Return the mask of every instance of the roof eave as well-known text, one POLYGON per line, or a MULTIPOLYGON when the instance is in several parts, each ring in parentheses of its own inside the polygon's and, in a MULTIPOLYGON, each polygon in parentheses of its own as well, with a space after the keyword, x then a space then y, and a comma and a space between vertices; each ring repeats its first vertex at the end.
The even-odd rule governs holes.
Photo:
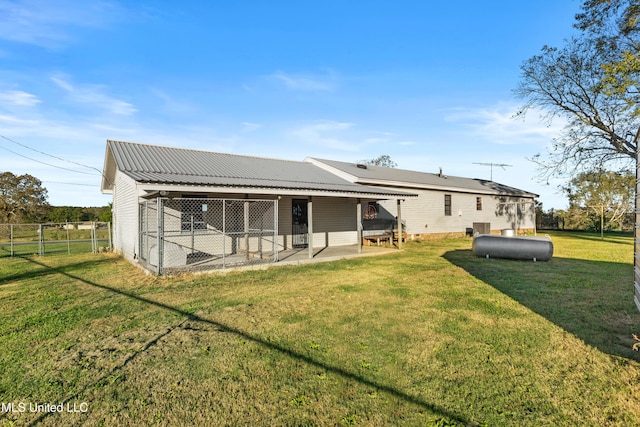
POLYGON ((514 192, 504 192, 488 189, 473 189, 461 187, 441 185, 406 182, 382 180, 377 180, 364 178, 360 178, 355 181, 357 184, 376 186, 395 187, 414 189, 431 190, 478 194, 495 195, 505 195, 527 197, 539 197, 539 195, 524 191, 518 193, 514 192))

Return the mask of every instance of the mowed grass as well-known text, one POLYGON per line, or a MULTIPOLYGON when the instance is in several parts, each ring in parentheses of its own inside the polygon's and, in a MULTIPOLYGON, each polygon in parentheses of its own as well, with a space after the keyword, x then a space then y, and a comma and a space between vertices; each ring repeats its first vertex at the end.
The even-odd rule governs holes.
POLYGON ((633 238, 554 233, 555 256, 551 261, 537 263, 473 257, 470 239, 410 242, 397 254, 310 265, 215 275, 188 275, 165 278, 149 276, 116 256, 100 254, 0 259, 0 402, 14 403, 16 411, 0 413, 0 425, 376 425, 446 426, 637 425, 640 421, 640 355, 632 349, 634 333, 640 333, 640 315, 633 302, 633 238), (65 404, 63 412, 30 412, 29 404, 65 404), (87 412, 65 412, 80 407, 87 412))

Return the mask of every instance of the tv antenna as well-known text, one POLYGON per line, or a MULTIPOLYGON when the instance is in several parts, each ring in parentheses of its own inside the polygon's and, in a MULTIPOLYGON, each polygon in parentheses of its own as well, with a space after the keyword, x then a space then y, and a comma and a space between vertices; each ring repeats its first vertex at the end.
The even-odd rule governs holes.
POLYGON ((512 165, 500 163, 478 163, 474 162, 473 164, 481 165, 486 166, 490 166, 490 179, 492 182, 493 178, 493 168, 494 166, 501 167, 504 171, 505 169, 505 167, 512 167, 512 165))

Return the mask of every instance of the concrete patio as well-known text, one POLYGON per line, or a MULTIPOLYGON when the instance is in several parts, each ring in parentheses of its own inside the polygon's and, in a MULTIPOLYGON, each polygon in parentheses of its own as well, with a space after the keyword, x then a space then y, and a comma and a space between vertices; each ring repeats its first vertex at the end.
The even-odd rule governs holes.
POLYGON ((309 258, 309 248, 291 249, 278 252, 278 262, 268 262, 264 261, 253 264, 233 266, 223 268, 215 261, 201 264, 198 269, 192 266, 182 269, 171 269, 167 274, 174 274, 183 272, 196 273, 205 273, 224 274, 232 272, 251 270, 261 270, 279 266, 301 265, 314 263, 335 261, 337 260, 390 254, 400 252, 397 248, 370 246, 362 246, 362 250, 359 254, 357 245, 344 246, 320 248, 315 249, 313 258, 309 258))
POLYGON ((397 248, 370 246, 363 246, 361 253, 358 253, 358 245, 349 245, 347 246, 341 246, 320 248, 316 248, 314 252, 313 258, 309 258, 309 248, 290 249, 278 253, 279 262, 267 265, 295 265, 312 263, 333 261, 343 259, 367 256, 373 256, 399 252, 397 248))

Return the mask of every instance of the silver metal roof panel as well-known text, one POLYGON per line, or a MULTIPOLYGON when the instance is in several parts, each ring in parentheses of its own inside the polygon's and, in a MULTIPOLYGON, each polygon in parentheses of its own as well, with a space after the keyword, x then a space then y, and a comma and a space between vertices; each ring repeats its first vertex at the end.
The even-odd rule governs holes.
MULTIPOLYGON (((360 195, 386 195, 394 197, 410 197, 415 195, 410 192, 381 189, 353 183, 310 163, 212 152, 109 140, 107 140, 107 156, 112 155, 115 167, 138 182, 144 183, 215 186, 296 189, 310 191, 327 191, 360 195)), ((105 177, 103 181, 103 190, 110 188, 112 179, 106 175, 115 173, 115 169, 110 163, 110 159, 105 159, 105 177)))
POLYGON ((489 194, 496 194, 529 197, 535 197, 539 195, 492 181, 479 179, 451 176, 371 165, 360 165, 353 163, 314 158, 310 158, 306 160, 320 166, 328 166, 332 169, 341 172, 343 176, 350 176, 352 182, 368 185, 379 185, 410 189, 411 188, 438 189, 452 191, 456 190, 489 194))

